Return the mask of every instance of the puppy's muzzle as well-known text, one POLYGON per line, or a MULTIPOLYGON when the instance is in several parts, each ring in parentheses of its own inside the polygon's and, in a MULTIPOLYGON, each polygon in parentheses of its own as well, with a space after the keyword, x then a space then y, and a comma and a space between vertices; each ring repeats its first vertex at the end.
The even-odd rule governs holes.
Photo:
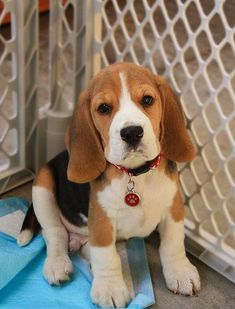
POLYGON ((140 142, 144 134, 144 131, 142 127, 140 126, 129 126, 125 128, 124 128, 120 131, 121 139, 124 141, 130 146, 135 148, 140 142))

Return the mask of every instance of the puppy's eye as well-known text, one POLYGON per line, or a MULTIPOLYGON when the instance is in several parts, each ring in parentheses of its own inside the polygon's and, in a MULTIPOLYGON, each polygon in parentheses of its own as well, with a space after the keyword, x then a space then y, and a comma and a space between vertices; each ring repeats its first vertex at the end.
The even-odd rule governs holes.
POLYGON ((112 106, 109 105, 105 103, 101 103, 103 104, 99 105, 98 110, 99 113, 104 114, 110 114, 112 111, 112 106))
POLYGON ((149 96, 144 96, 141 101, 141 104, 145 107, 146 107, 150 106, 153 102, 153 97, 149 96))

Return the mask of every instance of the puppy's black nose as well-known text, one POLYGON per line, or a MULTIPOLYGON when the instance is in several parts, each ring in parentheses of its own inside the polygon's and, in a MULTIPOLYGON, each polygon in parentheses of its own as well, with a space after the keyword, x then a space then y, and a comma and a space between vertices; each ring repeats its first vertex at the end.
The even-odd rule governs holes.
POLYGON ((144 134, 143 128, 140 126, 129 126, 127 127, 122 129, 120 132, 121 137, 123 141, 124 141, 131 146, 137 146, 144 134))

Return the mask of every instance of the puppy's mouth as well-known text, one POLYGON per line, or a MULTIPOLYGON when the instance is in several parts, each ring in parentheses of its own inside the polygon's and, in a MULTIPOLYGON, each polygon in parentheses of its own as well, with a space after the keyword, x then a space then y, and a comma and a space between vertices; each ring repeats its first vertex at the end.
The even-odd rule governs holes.
POLYGON ((124 160, 128 158, 141 157, 145 157, 144 150, 142 149, 138 149, 138 147, 134 148, 132 147, 128 147, 127 151, 126 151, 124 156, 123 159, 124 160))
POLYGON ((113 140, 112 144, 113 148, 107 148, 106 153, 107 157, 107 161, 115 165, 119 165, 124 167, 128 169, 132 169, 137 168, 142 165, 149 161, 150 161, 157 157, 157 156, 159 152, 159 147, 152 147, 154 146, 152 140, 148 143, 144 142, 141 141, 138 145, 129 145, 126 143, 121 143, 121 145, 120 146, 120 141, 116 141, 115 143, 113 140), (109 150, 111 149, 112 151, 109 150), (115 152, 116 149, 116 154, 115 152))
POLYGON ((136 168, 144 164, 148 161, 154 159, 149 157, 143 147, 138 146, 136 147, 130 147, 128 146, 122 158, 122 165, 127 168, 136 168))

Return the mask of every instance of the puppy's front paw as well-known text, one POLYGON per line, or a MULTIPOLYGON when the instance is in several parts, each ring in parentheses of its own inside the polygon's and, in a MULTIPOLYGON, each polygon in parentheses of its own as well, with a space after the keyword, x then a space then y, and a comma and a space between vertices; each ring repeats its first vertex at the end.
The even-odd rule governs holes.
POLYGON ((91 292, 91 296, 93 303, 94 303, 104 308, 125 308, 126 304, 128 304, 130 300, 130 295, 125 283, 123 279, 118 277, 118 278, 114 277, 110 278, 104 277, 103 279, 102 277, 98 279, 95 278, 93 282, 91 292))
POLYGON ((189 295, 191 296, 200 290, 200 278, 197 270, 196 267, 191 264, 187 258, 184 259, 184 260, 176 262, 169 263, 166 265, 164 265, 163 271, 167 286, 170 290, 177 294, 189 295))
POLYGON ((60 255, 62 256, 52 257, 47 257, 44 266, 43 270, 44 276, 48 282, 50 284, 54 285, 58 285, 64 282, 69 280, 71 275, 73 271, 73 268, 72 263, 70 259, 67 255, 60 255))

